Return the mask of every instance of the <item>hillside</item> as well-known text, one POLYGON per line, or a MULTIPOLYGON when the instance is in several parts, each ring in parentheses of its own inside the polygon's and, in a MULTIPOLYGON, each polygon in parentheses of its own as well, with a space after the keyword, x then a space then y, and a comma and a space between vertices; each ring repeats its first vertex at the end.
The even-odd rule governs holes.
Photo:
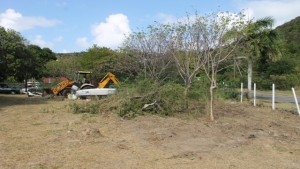
POLYGON ((277 30, 280 35, 287 46, 289 52, 298 58, 299 56, 300 58, 300 20, 300 16, 299 16, 294 19, 282 25, 277 27, 275 30, 277 30))

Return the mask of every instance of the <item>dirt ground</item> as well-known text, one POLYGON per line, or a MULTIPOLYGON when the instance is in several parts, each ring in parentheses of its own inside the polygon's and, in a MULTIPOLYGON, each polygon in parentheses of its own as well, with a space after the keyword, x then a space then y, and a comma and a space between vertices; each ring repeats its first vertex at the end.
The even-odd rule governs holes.
POLYGON ((125 120, 112 113, 105 112, 96 115, 86 114, 74 114, 70 111, 69 104, 75 101, 66 100, 62 101, 37 98, 31 98, 21 95, 0 95, 0 169, 9 169, 13 168, 20 169, 28 168, 37 169, 55 168, 104 169, 173 169, 218 168, 264 169, 268 168, 291 169, 300 168, 300 117, 294 114, 262 107, 253 107, 247 103, 227 102, 216 108, 216 122, 209 122, 206 116, 195 119, 168 117, 162 117, 151 115, 139 117, 131 120, 125 120))

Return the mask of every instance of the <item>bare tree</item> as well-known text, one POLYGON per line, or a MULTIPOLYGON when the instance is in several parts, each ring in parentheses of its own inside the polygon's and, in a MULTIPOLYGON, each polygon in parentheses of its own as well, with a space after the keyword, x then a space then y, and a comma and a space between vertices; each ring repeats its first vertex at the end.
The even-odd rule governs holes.
POLYGON ((216 14, 210 14, 204 17, 199 17, 196 19, 196 23, 203 28, 202 35, 203 40, 200 42, 204 43, 202 50, 203 55, 206 59, 206 63, 204 69, 208 79, 210 80, 210 120, 214 120, 213 106, 214 102, 214 91, 217 87, 217 74, 221 67, 222 62, 223 63, 231 57, 233 53, 237 48, 239 44, 241 36, 238 36, 245 24, 244 19, 244 15, 241 13, 237 14, 225 13, 220 13, 216 14))
POLYGON ((202 25, 197 24, 193 18, 188 17, 183 21, 179 21, 178 23, 174 24, 172 29, 174 33, 170 34, 172 38, 170 45, 171 53, 176 64, 177 69, 180 76, 184 82, 185 88, 184 92, 184 96, 186 103, 186 108, 188 108, 188 98, 187 100, 188 91, 192 84, 192 80, 204 65, 206 63, 206 59, 202 49, 205 48, 203 41, 203 30, 202 25))
POLYGON ((136 33, 128 37, 125 47, 131 51, 131 52, 143 66, 145 75, 155 79, 160 79, 162 73, 172 61, 169 56, 171 55, 176 66, 179 74, 183 80, 185 85, 184 93, 186 102, 186 108, 188 108, 188 101, 187 96, 189 88, 191 87, 193 78, 203 69, 210 81, 210 119, 214 120, 213 110, 214 94, 214 90, 217 86, 217 74, 220 69, 220 65, 229 58, 239 44, 240 40, 238 33, 242 30, 245 23, 242 13, 237 14, 225 13, 212 14, 201 16, 196 13, 196 15, 187 17, 186 20, 182 20, 172 25, 164 25, 150 26, 148 32, 136 33))
POLYGON ((124 48, 131 54, 140 66, 139 67, 140 71, 144 73, 145 77, 151 78, 156 81, 164 79, 166 77, 162 77, 169 64, 171 63, 171 58, 169 52, 169 46, 168 41, 170 31, 166 25, 157 25, 153 26, 149 26, 147 32, 142 32, 132 33, 126 40, 124 44, 124 48))

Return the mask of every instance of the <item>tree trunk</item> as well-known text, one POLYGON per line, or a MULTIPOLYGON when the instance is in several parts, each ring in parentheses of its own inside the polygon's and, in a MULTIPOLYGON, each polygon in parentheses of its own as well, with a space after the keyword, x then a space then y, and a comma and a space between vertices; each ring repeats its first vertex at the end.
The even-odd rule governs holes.
POLYGON ((184 104, 185 107, 183 108, 188 109, 189 105, 188 100, 188 91, 190 87, 191 86, 185 86, 184 93, 184 98, 185 106, 184 104))
POLYGON ((213 121, 214 121, 213 106, 214 96, 213 98, 214 94, 214 88, 216 87, 212 86, 210 88, 210 120, 213 121))
POLYGON ((251 98, 252 94, 251 85, 252 87, 252 65, 253 67, 252 63, 252 59, 250 58, 248 58, 248 91, 247 95, 249 99, 251 98))

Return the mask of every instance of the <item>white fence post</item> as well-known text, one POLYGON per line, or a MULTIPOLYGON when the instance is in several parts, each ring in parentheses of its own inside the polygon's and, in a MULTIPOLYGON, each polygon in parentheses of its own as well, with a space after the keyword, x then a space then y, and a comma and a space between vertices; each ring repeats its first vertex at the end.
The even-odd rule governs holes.
POLYGON ((272 87, 272 110, 275 110, 275 84, 273 84, 272 87))
POLYGON ((241 103, 243 100, 243 83, 241 83, 241 103))
POLYGON ((295 100, 295 102, 299 116, 300 116, 300 111, 298 102, 294 88, 292 88, 293 95, 295 100))
POLYGON ((254 86, 253 91, 254 89, 253 94, 253 103, 255 108, 256 104, 256 83, 254 83, 254 86))

